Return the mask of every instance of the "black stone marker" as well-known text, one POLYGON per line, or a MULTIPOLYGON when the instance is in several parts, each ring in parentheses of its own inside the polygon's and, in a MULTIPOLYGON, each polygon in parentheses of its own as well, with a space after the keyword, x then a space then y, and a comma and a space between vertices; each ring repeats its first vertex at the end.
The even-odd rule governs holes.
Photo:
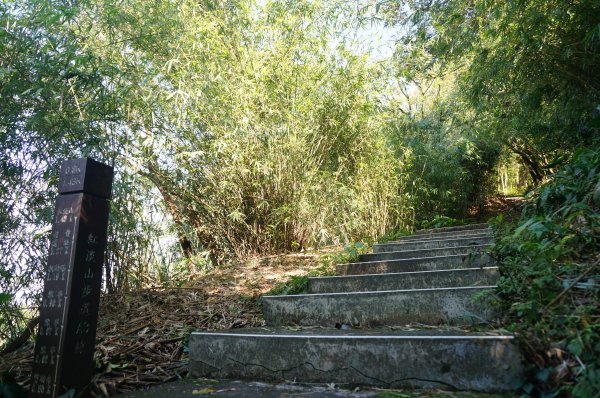
POLYGON ((59 191, 53 221, 47 271, 40 310, 40 319, 34 353, 31 387, 29 397, 58 397, 62 395, 73 396, 85 390, 90 383, 94 367, 93 358, 102 274, 102 267, 106 242, 109 208, 114 168, 88 158, 64 161, 60 168, 59 191))

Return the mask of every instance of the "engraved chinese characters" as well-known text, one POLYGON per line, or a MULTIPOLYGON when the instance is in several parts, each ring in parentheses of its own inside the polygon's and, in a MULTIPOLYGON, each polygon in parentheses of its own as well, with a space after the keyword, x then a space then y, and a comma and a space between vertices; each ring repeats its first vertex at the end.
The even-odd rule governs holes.
POLYGON ((62 163, 58 187, 61 194, 66 193, 83 192, 104 198, 109 199, 111 195, 111 191, 113 176, 113 172, 112 168, 87 158, 71 160, 62 163))
POLYGON ((59 187, 60 194, 57 200, 53 222, 46 277, 40 309, 40 318, 33 362, 30 397, 56 397, 70 390, 80 392, 90 383, 93 369, 93 358, 101 280, 101 270, 106 242, 110 189, 112 178, 112 168, 89 159, 78 159, 62 163, 59 187))

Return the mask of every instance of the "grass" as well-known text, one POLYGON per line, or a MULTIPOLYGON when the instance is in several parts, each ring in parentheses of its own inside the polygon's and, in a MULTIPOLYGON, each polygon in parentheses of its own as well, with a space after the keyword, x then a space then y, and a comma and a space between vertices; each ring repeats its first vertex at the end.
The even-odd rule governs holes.
POLYGON ((315 277, 335 275, 335 265, 340 264, 354 262, 358 260, 358 255, 371 251, 371 246, 361 242, 357 242, 345 246, 344 249, 335 252, 322 255, 319 259, 319 266, 310 270, 303 275, 290 276, 287 280, 278 283, 264 295, 270 296, 277 295, 285 295, 304 294, 308 292, 308 281, 309 277, 315 277))
POLYGON ((307 293, 308 285, 308 275, 303 276, 292 276, 288 281, 278 283, 277 285, 265 294, 269 296, 278 295, 287 295, 302 294, 307 293))

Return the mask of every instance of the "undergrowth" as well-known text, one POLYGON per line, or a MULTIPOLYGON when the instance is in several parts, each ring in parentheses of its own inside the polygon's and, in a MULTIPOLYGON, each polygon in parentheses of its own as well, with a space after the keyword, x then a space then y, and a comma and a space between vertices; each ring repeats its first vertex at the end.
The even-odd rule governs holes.
POLYGON ((268 296, 277 295, 282 295, 303 294, 308 292, 308 277, 331 276, 336 274, 335 268, 336 264, 341 264, 354 262, 358 261, 359 255, 370 252, 371 244, 360 242, 356 242, 351 244, 346 245, 343 250, 335 253, 325 255, 320 258, 320 266, 314 270, 309 272, 305 275, 299 276, 293 276, 286 281, 279 283, 268 292, 264 294, 268 296))
POLYGON ((462 225, 469 224, 473 222, 471 220, 459 219, 454 218, 441 215, 437 215, 429 220, 424 220, 419 223, 421 228, 422 229, 441 228, 462 225))
POLYGON ((284 295, 303 294, 307 292, 308 286, 308 277, 314 275, 304 275, 300 276, 293 276, 285 282, 280 282, 264 295, 270 296, 277 295, 284 295))
POLYGON ((501 215, 495 221, 499 238, 493 252, 501 264, 501 278, 499 284, 499 293, 508 318, 509 328, 519 335, 529 366, 524 391, 530 394, 545 397, 569 396, 586 398, 600 396, 600 312, 598 308, 600 285, 599 249, 600 235, 600 150, 578 150, 569 162, 556 173, 552 179, 529 195, 521 218, 514 224, 504 224, 501 215))

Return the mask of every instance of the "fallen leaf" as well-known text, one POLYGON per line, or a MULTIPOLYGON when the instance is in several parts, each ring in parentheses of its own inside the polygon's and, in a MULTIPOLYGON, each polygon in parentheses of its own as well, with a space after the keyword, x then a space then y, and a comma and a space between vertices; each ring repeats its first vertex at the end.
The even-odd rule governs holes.
POLYGON ((216 392, 216 390, 209 388, 205 388, 203 389, 197 390, 193 390, 192 393, 194 395, 198 395, 211 394, 215 392, 216 392))

